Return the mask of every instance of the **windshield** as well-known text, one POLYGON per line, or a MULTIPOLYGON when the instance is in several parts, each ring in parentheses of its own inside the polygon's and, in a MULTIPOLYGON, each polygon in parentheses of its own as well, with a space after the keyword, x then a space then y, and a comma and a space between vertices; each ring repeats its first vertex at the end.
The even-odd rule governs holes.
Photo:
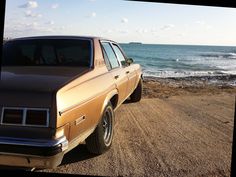
POLYGON ((92 59, 91 50, 91 40, 71 39, 32 39, 30 40, 22 40, 10 41, 4 44, 3 55, 3 60, 2 65, 5 66, 58 66, 56 65, 63 66, 81 66, 90 67, 92 59))

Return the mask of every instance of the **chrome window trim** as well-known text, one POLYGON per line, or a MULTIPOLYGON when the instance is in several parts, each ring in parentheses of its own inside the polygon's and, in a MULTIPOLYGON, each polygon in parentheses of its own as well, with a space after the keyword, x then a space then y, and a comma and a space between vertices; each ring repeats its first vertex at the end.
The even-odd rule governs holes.
POLYGON ((90 68, 93 68, 94 66, 94 43, 92 39, 86 39, 90 41, 91 52, 90 61, 90 68))
POLYGON ((109 59, 103 46, 102 47, 102 42, 103 41, 99 40, 99 45, 100 43, 101 50, 105 64, 108 70, 108 71, 112 70, 112 67, 109 59), (107 62, 109 63, 106 63, 106 59, 105 59, 107 56, 107 60, 109 60, 107 62), (107 66, 108 65, 110 66, 107 66))
POLYGON ((120 60, 120 59, 115 51, 114 46, 114 45, 117 46, 123 56, 126 62, 126 56, 125 56, 123 51, 119 45, 118 43, 112 42, 111 41, 112 48, 115 53, 115 55, 116 55, 121 67, 125 67, 127 66, 123 66, 120 60))
POLYGON ((24 108, 23 111, 23 115, 22 124, 25 125, 26 121, 26 108, 24 108))
MULTIPOLYGON (((116 52, 115 52, 113 47, 112 44, 113 42, 114 44, 116 43, 108 40, 100 40, 101 43, 109 43, 109 44, 113 51, 119 64, 119 66, 111 69, 111 70, 114 69, 118 68, 122 68, 122 65, 120 61, 117 56, 116 52)), ((108 59, 109 59, 109 58, 108 57, 108 59)))
POLYGON ((1 120, 1 125, 7 125, 22 126, 38 127, 49 127, 49 109, 47 108, 33 108, 17 107, 2 107, 1 120), (40 125, 30 124, 26 124, 26 114, 28 110, 33 110, 37 111, 38 110, 45 111, 47 112, 46 123, 45 125, 40 125), (4 111, 5 109, 16 110, 23 110, 23 115, 22 122, 21 124, 7 123, 3 123, 3 119, 4 111))

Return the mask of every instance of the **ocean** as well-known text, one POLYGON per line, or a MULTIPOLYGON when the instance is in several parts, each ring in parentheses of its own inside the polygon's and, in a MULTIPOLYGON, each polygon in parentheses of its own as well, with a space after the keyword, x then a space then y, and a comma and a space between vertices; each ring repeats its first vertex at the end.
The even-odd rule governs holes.
POLYGON ((133 43, 129 44, 120 44, 127 56, 133 58, 135 62, 141 65, 143 70, 144 76, 148 76, 165 78, 170 77, 177 77, 200 76, 211 76, 236 75, 236 47, 216 46, 208 46, 186 45, 165 45, 143 44, 138 44, 133 43))

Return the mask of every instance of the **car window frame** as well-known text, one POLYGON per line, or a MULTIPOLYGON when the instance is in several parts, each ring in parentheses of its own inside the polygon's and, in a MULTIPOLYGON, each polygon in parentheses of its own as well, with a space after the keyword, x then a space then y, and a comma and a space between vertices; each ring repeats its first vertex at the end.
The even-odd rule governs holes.
POLYGON ((119 58, 117 52, 116 54, 114 47, 113 49, 113 45, 117 46, 123 56, 125 60, 126 64, 127 62, 127 57, 122 49, 119 45, 119 44, 115 42, 111 42, 113 50, 114 51, 119 62, 122 68, 123 66, 124 68, 128 66, 127 63, 126 65, 122 65, 122 64, 119 58))
POLYGON ((100 40, 100 43, 103 56, 105 62, 104 51, 106 55, 107 55, 107 54, 102 44, 103 43, 108 43, 110 46, 115 55, 116 59, 117 59, 118 63, 119 66, 113 68, 110 62, 109 58, 108 58, 111 69, 109 70, 118 69, 116 68, 121 68, 122 66, 120 61, 117 56, 116 51, 115 53, 114 49, 112 45, 112 42, 108 40, 100 40))
POLYGON ((109 71, 112 70, 112 67, 109 58, 108 58, 107 54, 103 46, 101 45, 102 55, 103 55, 104 61, 106 66, 109 71), (107 59, 108 61, 106 62, 106 60, 105 57, 107 57, 107 59), (108 64, 109 66, 107 66, 108 64), (109 62, 107 63, 107 62, 109 62), (109 68, 108 67, 109 67, 109 68))

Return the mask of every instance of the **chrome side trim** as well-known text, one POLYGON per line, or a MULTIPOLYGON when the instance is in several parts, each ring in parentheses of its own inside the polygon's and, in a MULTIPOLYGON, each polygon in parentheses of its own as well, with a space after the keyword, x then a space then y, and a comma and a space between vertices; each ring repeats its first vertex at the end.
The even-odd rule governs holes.
POLYGON ((113 84, 113 85, 109 87, 109 88, 104 91, 102 91, 84 100, 79 103, 77 103, 66 108, 60 111, 59 112, 60 117, 61 115, 76 108, 81 106, 86 103, 93 100, 102 95, 102 94, 107 92, 111 90, 117 88, 113 86, 116 84, 113 84))
POLYGON ((0 137, 0 144, 9 145, 19 145, 28 146, 45 147, 51 147, 56 146, 60 144, 62 144, 62 149, 67 149, 68 143, 68 141, 64 135, 63 137, 62 137, 58 139, 53 140, 37 139, 38 140, 34 139, 18 138, 4 137, 0 137))
POLYGON ((94 41, 92 40, 90 40, 91 53, 90 51, 91 55, 90 60, 90 68, 94 67, 95 56, 94 51, 94 41))

